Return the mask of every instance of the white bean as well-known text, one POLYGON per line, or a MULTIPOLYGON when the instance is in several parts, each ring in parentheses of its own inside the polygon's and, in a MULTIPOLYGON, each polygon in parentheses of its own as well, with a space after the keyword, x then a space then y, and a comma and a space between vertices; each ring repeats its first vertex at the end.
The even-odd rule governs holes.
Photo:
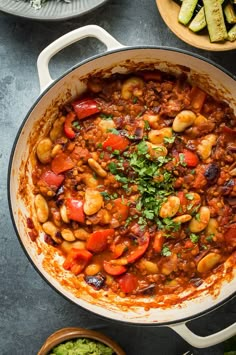
POLYGON ((168 153, 168 151, 166 147, 162 145, 156 145, 149 142, 146 142, 146 143, 148 147, 148 152, 150 155, 150 159, 157 159, 162 156, 165 157, 168 153))
POLYGON ((96 172, 97 175, 101 177, 105 177, 107 176, 107 172, 103 169, 99 163, 92 158, 89 158, 88 160, 88 164, 92 170, 96 172))
POLYGON ((51 156, 52 158, 56 156, 62 149, 62 145, 60 144, 56 144, 53 148, 51 152, 51 156))
POLYGON ((206 117, 200 114, 199 114, 194 121, 193 126, 200 126, 208 121, 206 117))
POLYGON ((49 138, 44 138, 46 139, 42 139, 38 144, 36 150, 37 156, 40 161, 42 164, 46 164, 50 162, 51 160, 52 142, 49 138))
POLYGON ((210 211, 208 207, 204 206, 201 206, 196 216, 192 218, 192 219, 189 224, 189 229, 192 233, 196 233, 200 232, 206 228, 209 222, 210 218, 210 211))
POLYGON ((63 204, 60 208, 60 212, 61 218, 64 223, 69 223, 70 221, 68 217, 67 210, 66 206, 64 205, 63 204))
POLYGON ((212 252, 210 253, 209 253, 201 259, 198 263, 197 267, 197 271, 200 273, 205 273, 211 270, 219 263, 221 259, 221 255, 213 252, 212 252))
POLYGON ((178 216, 174 218, 173 217, 173 222, 178 223, 185 223, 191 220, 192 218, 192 216, 188 214, 186 214, 184 215, 178 216))
POLYGON ((217 138, 216 135, 212 134, 210 134, 206 136, 201 140, 200 144, 198 144, 197 148, 197 152, 200 156, 202 160, 205 160, 210 157, 212 149, 213 146, 216 145, 217 138))
POLYGON ((35 197, 34 203, 35 205, 37 217, 39 222, 42 223, 46 222, 48 219, 49 214, 49 210, 47 202, 44 197, 40 194, 37 194, 35 197))
POLYGON ((100 264, 94 264, 96 263, 92 264, 91 264, 86 267, 85 272, 86 275, 91 276, 96 275, 100 270, 101 272, 101 268, 100 264))
POLYGON ((191 126, 196 118, 196 117, 195 113, 189 110, 182 110, 184 111, 179 112, 175 118, 173 122, 172 129, 176 132, 182 132, 187 128, 191 126))
POLYGON ((180 199, 176 196, 169 196, 167 199, 167 201, 163 203, 159 212, 160 217, 163 218, 170 218, 174 216, 178 211, 180 206, 180 199))
POLYGON ((85 242, 77 241, 73 242, 63 241, 60 246, 63 252, 67 254, 69 253, 72 248, 81 249, 85 249, 86 245, 86 243, 85 242))
POLYGON ((144 114, 142 118, 143 118, 143 121, 147 121, 149 124, 151 128, 156 129, 158 128, 158 121, 160 120, 160 116, 159 115, 155 115, 146 113, 147 114, 144 114))
POLYGON ((104 133, 108 132, 109 129, 111 129, 115 128, 115 124, 113 120, 112 119, 110 120, 101 120, 98 125, 100 128, 104 133))
POLYGON ((217 234, 219 225, 217 220, 214 218, 210 218, 209 222, 206 228, 205 233, 207 236, 212 235, 216 236, 215 235, 217 234))
POLYGON ((151 143, 156 144, 160 144, 164 142, 164 138, 168 138, 172 137, 172 129, 168 127, 165 127, 159 130, 150 130, 148 134, 148 139, 151 143))
POLYGON ((160 271, 159 270, 157 263, 152 262, 144 259, 140 263, 140 267, 145 270, 148 272, 146 273, 152 274, 156 274, 160 271))
POLYGON ((42 226, 44 232, 50 236, 51 236, 52 239, 57 243, 61 243, 61 238, 57 236, 58 229, 57 228, 51 221, 46 221, 48 222, 45 222, 42 226))
POLYGON ((84 211, 86 215, 92 215, 96 213, 102 208, 103 204, 103 198, 99 191, 96 190, 91 188, 87 188, 85 192, 85 196, 84 211))
POLYGON ((67 229, 69 228, 64 228, 63 230, 62 228, 61 234, 64 240, 69 241, 67 242, 71 242, 75 240, 76 239, 72 231, 73 230, 67 229))
POLYGON ((98 180, 94 178, 92 174, 86 173, 85 172, 82 176, 82 180, 86 186, 90 188, 94 188, 94 187, 98 186, 98 180))
POLYGON ((76 239, 82 240, 86 241, 88 238, 90 234, 84 229, 83 228, 79 228, 79 229, 74 230, 74 235, 76 239))
POLYGON ((63 126, 65 121, 65 117, 63 116, 59 117, 61 118, 56 119, 50 132, 50 139, 54 142, 60 137, 62 136, 63 132, 63 126))
POLYGON ((138 77, 131 77, 124 81, 124 82, 122 85, 121 91, 121 95, 123 99, 127 100, 131 98, 133 96, 140 96, 143 94, 143 90, 144 83, 142 79, 138 77))

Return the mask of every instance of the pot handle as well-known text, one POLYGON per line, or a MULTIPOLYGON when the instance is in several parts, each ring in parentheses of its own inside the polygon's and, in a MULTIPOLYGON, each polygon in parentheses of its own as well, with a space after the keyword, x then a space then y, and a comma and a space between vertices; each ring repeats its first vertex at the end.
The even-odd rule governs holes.
POLYGON ((169 327, 177 333, 186 341, 191 345, 197 348, 204 348, 212 346, 222 342, 234 336, 235 336, 236 332, 236 323, 235 323, 224 329, 211 335, 203 337, 197 335, 190 330, 186 325, 186 323, 179 323, 181 324, 177 324, 169 326, 169 327))
POLYGON ((37 62, 37 66, 40 85, 41 92, 50 84, 53 82, 49 72, 49 62, 51 58, 64 48, 78 41, 87 37, 94 37, 104 43, 108 50, 110 50, 125 47, 121 44, 106 31, 102 28, 98 26, 94 25, 89 25, 74 30, 62 36, 53 42, 49 45, 39 54, 37 62))

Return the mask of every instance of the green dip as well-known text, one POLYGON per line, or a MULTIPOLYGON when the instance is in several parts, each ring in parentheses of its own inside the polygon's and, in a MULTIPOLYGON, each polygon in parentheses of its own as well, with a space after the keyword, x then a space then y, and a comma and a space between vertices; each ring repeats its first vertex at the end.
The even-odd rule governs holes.
POLYGON ((111 355, 113 354, 113 350, 109 347, 99 342, 84 338, 82 338, 74 341, 70 341, 60 344, 52 349, 52 350, 49 355, 111 355))

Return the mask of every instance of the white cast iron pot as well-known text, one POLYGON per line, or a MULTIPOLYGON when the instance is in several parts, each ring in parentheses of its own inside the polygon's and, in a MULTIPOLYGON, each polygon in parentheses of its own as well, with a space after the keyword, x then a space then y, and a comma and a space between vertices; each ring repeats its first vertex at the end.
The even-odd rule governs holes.
POLYGON ((12 217, 18 237, 29 259, 46 281, 64 296, 76 304, 101 316, 131 324, 166 326, 170 327, 184 338, 187 342, 196 347, 208 347, 223 341, 236 333, 236 323, 217 333, 207 337, 200 337, 191 332, 186 325, 187 321, 200 316, 218 307, 235 295, 236 278, 223 283, 217 296, 213 297, 203 291, 201 295, 194 299, 187 300, 180 305, 166 309, 158 308, 153 308, 146 312, 143 308, 135 310, 131 309, 124 311, 115 307, 108 307, 101 304, 92 302, 88 299, 76 297, 71 290, 64 287, 43 265, 43 255, 38 253, 35 243, 31 241, 27 233, 26 219, 33 210, 30 173, 31 168, 28 159, 30 154, 29 139, 36 124, 42 117, 46 117, 45 125, 42 126, 37 138, 41 138, 45 131, 46 124, 57 111, 58 102, 63 103, 83 92, 86 86, 79 80, 90 73, 105 71, 125 73, 132 66, 139 69, 149 66, 151 62, 158 69, 179 73, 183 71, 188 75, 189 80, 193 80, 213 95, 221 92, 236 112, 236 104, 234 99, 236 95, 235 79, 231 75, 204 58, 177 49, 150 47, 124 47, 99 26, 90 25, 73 31, 61 37, 43 50, 38 59, 38 72, 42 93, 37 101, 30 110, 19 131, 12 152, 9 168, 9 198, 12 217), (85 37, 95 37, 105 44, 107 48, 107 53, 93 57, 81 63, 53 82, 48 69, 49 60, 58 52, 65 47, 85 37), (23 173, 27 179, 27 189, 29 196, 27 203, 18 193, 22 183, 18 176, 23 173))

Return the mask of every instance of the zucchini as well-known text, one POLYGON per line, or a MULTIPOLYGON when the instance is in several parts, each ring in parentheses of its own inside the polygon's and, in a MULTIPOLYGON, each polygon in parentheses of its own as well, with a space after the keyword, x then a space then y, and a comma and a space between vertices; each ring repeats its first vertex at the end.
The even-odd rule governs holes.
POLYGON ((191 19, 193 15, 195 9, 198 2, 198 0, 183 0, 182 3, 178 17, 178 21, 182 24, 187 25, 191 19))
MULTIPOLYGON (((202 6, 200 10, 192 20, 190 23, 189 28, 189 29, 194 32, 198 32, 206 27, 207 23, 206 25, 205 13, 204 6, 202 6)), ((224 1, 225 0, 219 0, 222 5, 224 1)))
POLYGON ((229 24, 235 24, 236 22, 236 15, 233 5, 231 3, 227 3, 224 7, 224 12, 226 20, 229 24))
POLYGON ((200 31, 201 30, 206 27, 206 23, 204 7, 201 8, 201 9, 193 19, 190 23, 189 28, 191 31, 196 32, 200 31))
POLYGON ((236 24, 229 30, 227 39, 232 42, 236 40, 236 24))
POLYGON ((220 0, 203 0, 203 1, 205 12, 206 21, 208 29, 210 40, 212 42, 218 42, 223 41, 228 38, 228 35, 224 21, 224 19, 222 7, 219 1, 220 0))

